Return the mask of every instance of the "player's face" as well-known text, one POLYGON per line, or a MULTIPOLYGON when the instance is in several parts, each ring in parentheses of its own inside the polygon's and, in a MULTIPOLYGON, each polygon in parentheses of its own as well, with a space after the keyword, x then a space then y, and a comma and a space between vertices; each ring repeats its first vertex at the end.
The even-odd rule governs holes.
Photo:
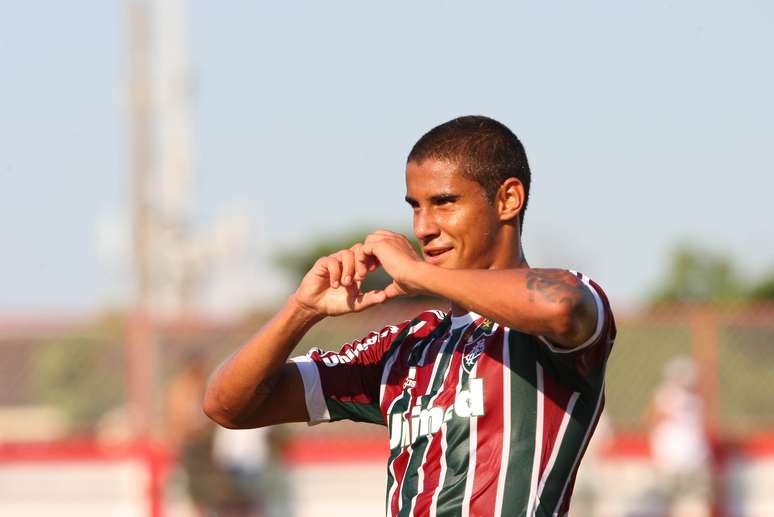
POLYGON ((406 169, 407 201, 413 209, 413 231, 422 247, 425 261, 450 269, 470 268, 481 269, 493 267, 497 251, 497 242, 500 223, 496 209, 487 199, 482 185, 459 174, 455 165, 448 162, 428 159, 421 163, 409 162, 406 169))

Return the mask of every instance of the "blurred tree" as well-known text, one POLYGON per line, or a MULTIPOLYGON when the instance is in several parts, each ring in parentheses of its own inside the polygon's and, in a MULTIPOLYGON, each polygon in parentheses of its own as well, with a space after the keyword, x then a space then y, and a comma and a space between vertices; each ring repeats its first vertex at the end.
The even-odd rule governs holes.
POLYGON ((769 274, 753 284, 748 292, 748 297, 753 300, 757 300, 761 301, 768 300, 774 300, 774 272, 769 273, 769 274))
POLYGON ((744 283, 737 273, 729 257, 688 245, 684 245, 676 248, 671 257, 667 273, 660 285, 651 297, 651 303, 676 302, 697 302, 708 301, 715 302, 741 299, 745 297, 746 291, 744 283))
MULTIPOLYGON (((353 230, 343 234, 329 236, 311 243, 302 249, 283 252, 276 259, 277 264, 288 271, 292 275, 294 282, 299 282, 319 258, 349 247, 360 241, 371 231, 367 230, 353 230)), ((362 292, 386 287, 392 280, 384 270, 380 268, 367 276, 361 287, 362 292)), ((415 239, 411 238, 412 243, 419 253, 421 249, 415 239)))
POLYGON ((86 330, 57 338, 48 343, 36 357, 34 363, 35 388, 37 392, 38 399, 63 411, 70 422, 75 433, 86 432, 92 429, 102 415, 123 402, 123 350, 120 337, 120 332, 112 326, 101 325, 100 328, 86 330))

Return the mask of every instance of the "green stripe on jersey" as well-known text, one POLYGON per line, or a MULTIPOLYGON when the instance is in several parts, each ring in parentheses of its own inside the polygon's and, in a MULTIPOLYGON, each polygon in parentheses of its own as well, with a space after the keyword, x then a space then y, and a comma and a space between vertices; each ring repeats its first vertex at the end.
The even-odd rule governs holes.
POLYGON ((511 329, 509 333, 510 373, 510 400, 511 406, 510 415, 505 414, 503 418, 510 418, 510 437, 504 435, 503 440, 511 439, 505 481, 502 516, 524 515, 528 506, 535 446, 537 409, 537 387, 536 371, 537 343, 532 337, 511 329))
POLYGON ((348 401, 343 401, 327 397, 325 400, 331 417, 330 422, 346 419, 354 421, 372 423, 381 425, 385 424, 383 415, 380 407, 378 403, 370 404, 365 404, 348 401))

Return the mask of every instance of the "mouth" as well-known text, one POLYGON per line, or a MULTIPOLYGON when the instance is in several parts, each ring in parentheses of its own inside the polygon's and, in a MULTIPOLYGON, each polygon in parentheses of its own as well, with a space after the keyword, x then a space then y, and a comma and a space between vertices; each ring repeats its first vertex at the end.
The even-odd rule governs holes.
POLYGON ((423 249, 425 261, 432 264, 438 263, 442 261, 450 254, 453 249, 452 247, 434 247, 430 248, 425 248, 423 249))

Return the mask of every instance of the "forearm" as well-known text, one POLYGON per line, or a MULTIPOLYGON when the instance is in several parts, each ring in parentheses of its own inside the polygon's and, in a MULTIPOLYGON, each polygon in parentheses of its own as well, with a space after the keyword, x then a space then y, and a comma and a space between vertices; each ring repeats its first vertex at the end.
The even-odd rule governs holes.
POLYGON ((414 278, 421 290, 447 299, 460 306, 490 318, 502 324, 526 333, 551 336, 561 343, 571 346, 580 343, 591 334, 596 316, 592 295, 575 276, 564 270, 544 269, 472 270, 446 269, 422 262, 417 269, 414 278))
POLYGON ((292 295, 283 308, 252 338, 227 359, 216 371, 210 379, 205 396, 204 411, 212 418, 220 423, 234 423, 248 415, 254 415, 266 398, 272 391, 277 380, 277 374, 293 349, 313 325, 320 321, 323 317, 301 307, 292 295))

